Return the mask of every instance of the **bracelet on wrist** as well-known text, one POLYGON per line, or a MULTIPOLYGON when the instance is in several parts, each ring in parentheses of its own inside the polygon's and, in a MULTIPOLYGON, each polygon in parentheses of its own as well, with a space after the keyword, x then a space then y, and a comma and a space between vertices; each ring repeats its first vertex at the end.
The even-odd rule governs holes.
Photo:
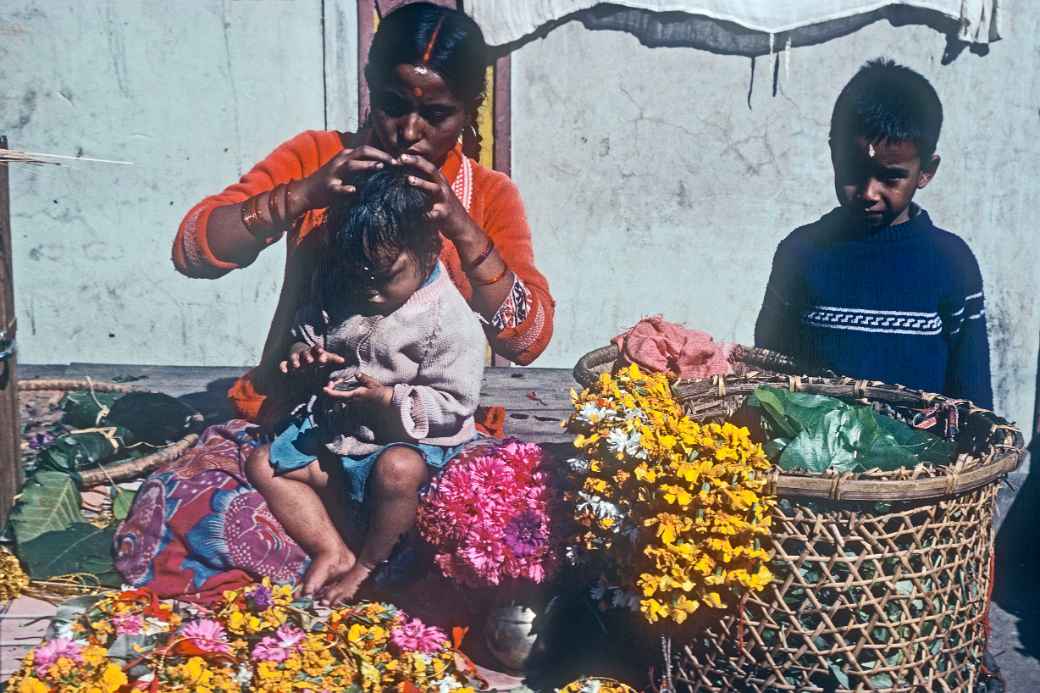
POLYGON ((463 269, 468 274, 484 263, 494 250, 495 248, 492 238, 488 237, 486 246, 479 256, 476 259, 469 263, 463 263, 463 269))
POLYGON ((484 281, 470 277, 470 281, 473 286, 482 287, 490 286, 495 284, 502 280, 510 271, 508 266, 503 262, 503 269, 491 279, 484 281))

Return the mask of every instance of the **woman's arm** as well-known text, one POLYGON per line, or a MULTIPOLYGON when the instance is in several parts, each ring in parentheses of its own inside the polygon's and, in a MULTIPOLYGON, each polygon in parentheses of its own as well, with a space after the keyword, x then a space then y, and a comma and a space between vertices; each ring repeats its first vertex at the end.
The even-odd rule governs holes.
POLYGON ((307 131, 284 143, 247 173, 240 181, 216 195, 208 197, 191 209, 182 222, 173 246, 173 259, 177 270, 189 276, 214 278, 253 262, 260 251, 274 242, 306 212, 327 207, 337 196, 353 194, 356 190, 346 182, 353 174, 389 164, 392 160, 386 153, 369 146, 345 148, 340 133, 329 131, 307 131))
POLYGON ((535 267, 530 231, 517 187, 504 175, 492 171, 483 197, 486 201, 480 225, 468 214, 438 169, 422 158, 401 156, 402 163, 414 166, 424 177, 414 176, 413 183, 435 195, 430 217, 441 222, 443 234, 454 244, 472 290, 470 304, 488 323, 487 333, 494 352, 525 366, 541 354, 551 338, 555 306, 546 279, 535 267), (511 311, 510 319, 502 321, 502 311, 507 302, 523 309, 511 311))

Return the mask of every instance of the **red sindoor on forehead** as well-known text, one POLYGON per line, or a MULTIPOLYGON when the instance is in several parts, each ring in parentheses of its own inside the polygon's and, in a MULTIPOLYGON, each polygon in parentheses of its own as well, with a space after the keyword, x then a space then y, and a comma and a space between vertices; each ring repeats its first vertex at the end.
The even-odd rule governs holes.
POLYGON ((427 66, 440 31, 446 17, 442 16, 437 23, 426 47, 422 59, 422 64, 427 66))

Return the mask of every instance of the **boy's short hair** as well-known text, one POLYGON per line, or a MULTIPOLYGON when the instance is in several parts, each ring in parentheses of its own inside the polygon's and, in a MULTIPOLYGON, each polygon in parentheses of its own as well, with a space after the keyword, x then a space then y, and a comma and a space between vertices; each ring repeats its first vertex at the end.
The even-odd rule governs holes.
POLYGON ((906 141, 915 143, 922 163, 926 161, 935 153, 943 119, 942 105, 936 90, 925 77, 911 69, 886 58, 877 58, 866 63, 843 88, 836 101, 831 119, 830 140, 833 147, 861 135, 869 141, 886 140, 895 142, 906 141))

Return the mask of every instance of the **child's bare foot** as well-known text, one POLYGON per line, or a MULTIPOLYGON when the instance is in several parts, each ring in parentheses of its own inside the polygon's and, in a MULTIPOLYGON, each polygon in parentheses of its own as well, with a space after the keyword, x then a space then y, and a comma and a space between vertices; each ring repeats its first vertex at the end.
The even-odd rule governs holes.
POLYGON ((304 576, 302 591, 303 595, 315 595, 327 585, 331 584, 333 580, 350 572, 356 565, 356 556, 344 546, 336 550, 332 550, 315 554, 307 571, 304 576))
POLYGON ((320 591, 319 597, 322 603, 332 606, 351 601, 354 597, 362 583, 367 579, 375 567, 358 561, 347 571, 331 578, 320 591))

